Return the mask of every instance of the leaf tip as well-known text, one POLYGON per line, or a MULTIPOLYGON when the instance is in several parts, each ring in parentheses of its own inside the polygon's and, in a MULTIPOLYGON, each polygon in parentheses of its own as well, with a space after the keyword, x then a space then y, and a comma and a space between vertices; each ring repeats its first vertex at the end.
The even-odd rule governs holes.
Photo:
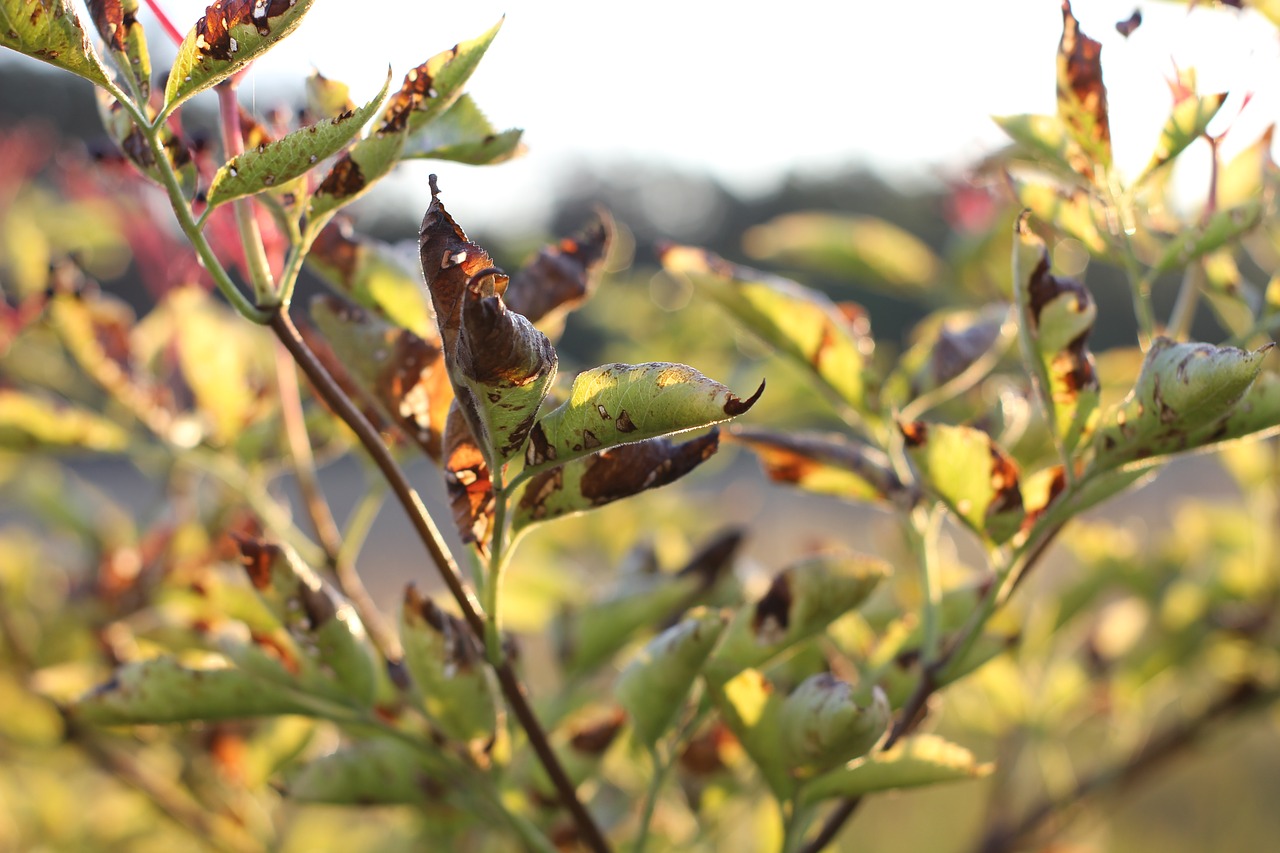
POLYGON ((723 407, 726 414, 732 417, 742 414, 749 410, 762 395, 766 386, 766 382, 763 378, 762 381, 757 389, 749 398, 743 399, 730 395, 723 407))

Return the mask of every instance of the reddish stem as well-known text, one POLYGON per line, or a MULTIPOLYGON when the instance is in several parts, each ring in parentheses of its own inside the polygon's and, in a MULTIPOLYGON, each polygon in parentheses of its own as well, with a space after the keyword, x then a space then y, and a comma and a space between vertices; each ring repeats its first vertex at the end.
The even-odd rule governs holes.
POLYGON ((145 3, 175 45, 179 45, 183 42, 184 38, 183 34, 176 28, 154 0, 144 0, 145 3))

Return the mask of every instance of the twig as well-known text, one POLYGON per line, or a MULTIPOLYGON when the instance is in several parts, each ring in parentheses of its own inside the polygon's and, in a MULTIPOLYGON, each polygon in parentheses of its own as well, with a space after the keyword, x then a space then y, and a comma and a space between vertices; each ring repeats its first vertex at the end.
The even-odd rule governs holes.
MULTIPOLYGON (((447 550, 442 535, 414 489, 375 429, 333 379, 304 341, 286 312, 276 309, 267 322, 306 375, 321 398, 355 433, 395 494, 475 636, 485 638, 486 619, 475 595, 466 585, 454 560, 447 550)), ((495 672, 506 699, 558 793, 562 803, 572 816, 584 843, 596 853, 607 853, 610 848, 601 831, 576 795, 576 788, 563 769, 525 694, 525 690, 507 659, 503 659, 495 672)))
POLYGON ((1253 682, 1243 682, 1222 696, 1197 716, 1151 740, 1123 763, 1102 769, 1084 778, 1065 796, 1055 799, 1046 799, 1030 809, 1013 825, 998 826, 989 831, 975 849, 981 853, 1007 853, 1017 848, 1044 825, 1071 805, 1107 787, 1126 788, 1137 783, 1155 769, 1193 745, 1216 723, 1258 707, 1264 707, 1280 697, 1280 690, 1263 691, 1253 682))

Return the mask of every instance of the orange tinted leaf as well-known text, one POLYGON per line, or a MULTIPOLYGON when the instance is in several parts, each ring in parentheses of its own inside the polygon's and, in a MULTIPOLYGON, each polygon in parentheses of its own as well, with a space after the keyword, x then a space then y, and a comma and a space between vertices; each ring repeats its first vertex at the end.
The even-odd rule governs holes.
POLYGON ((445 483, 456 525, 463 542, 476 544, 482 553, 486 553, 493 531, 495 500, 490 474, 483 454, 473 435, 461 408, 455 400, 448 413, 444 435, 445 469, 445 483))
POLYGON ((536 323, 550 320, 553 326, 561 322, 560 317, 586 300, 595 289, 614 233, 613 219, 601 210, 574 236, 564 238, 556 244, 542 248, 534 259, 512 277, 504 297, 509 307, 536 323))
POLYGON ((809 491, 857 500, 889 501, 909 506, 915 500, 912 492, 896 475, 887 456, 878 449, 846 439, 839 435, 825 435, 813 433, 785 433, 739 427, 730 432, 730 439, 746 446, 755 453, 769 478, 775 482, 790 484, 809 491))
POLYGON ((1100 54, 1102 45, 1080 31, 1078 22, 1072 12, 1069 0, 1062 2, 1063 32, 1059 45, 1057 68, 1057 87, 1058 113, 1073 137, 1088 156, 1088 161, 1072 164, 1080 173, 1094 180, 1101 179, 1094 167, 1110 168, 1112 159, 1106 88, 1103 81, 1100 54))

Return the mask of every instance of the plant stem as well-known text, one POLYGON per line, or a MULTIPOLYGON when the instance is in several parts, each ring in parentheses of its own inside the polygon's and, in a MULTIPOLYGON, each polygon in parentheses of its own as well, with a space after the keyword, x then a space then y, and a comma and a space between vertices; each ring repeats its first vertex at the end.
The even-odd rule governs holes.
POLYGON ((487 617, 485 643, 491 665, 500 666, 505 655, 501 640, 500 586, 510 550, 507 538, 506 519, 509 491, 504 487, 500 464, 496 467, 490 462, 490 469, 495 500, 495 508, 487 571, 484 580, 484 606, 487 617))
POLYGON ((647 844, 658 798, 666 777, 674 761, 664 761, 658 749, 655 745, 649 749, 649 754, 653 767, 653 772, 646 793, 641 812, 639 825, 633 847, 633 853, 643 853, 647 844))
MULTIPOLYGON (((414 489, 375 429, 336 383, 303 340, 286 312, 277 309, 269 319, 269 324, 307 376, 318 394, 355 433, 389 484, 474 634, 482 639, 486 634, 486 620, 478 601, 466 585, 433 520, 414 489)), ((495 673, 509 705, 557 791, 561 801, 573 818, 584 844, 597 853, 606 853, 610 848, 601 831, 576 794, 576 789, 561 765, 525 694, 525 690, 508 661, 502 660, 495 673)))
MULTIPOLYGON (((271 305, 280 302, 269 267, 259 227, 255 216, 252 197, 236 198, 232 203, 249 277, 259 306, 271 305)), ((235 80, 234 76, 215 87, 218 97, 224 156, 228 161, 244 153, 243 134, 241 126, 235 80)))
POLYGON ((1187 265, 1167 326, 1169 335, 1179 341, 1187 340, 1199 300, 1200 290, 1205 278, 1205 273, 1202 261, 1196 260, 1187 265))
POLYGON ((940 531, 942 514, 936 507, 921 505, 911 511, 907 530, 911 547, 920 569, 924 596, 922 607, 922 659, 925 666, 931 665, 938 655, 940 639, 939 613, 942 599, 941 581, 937 562, 936 545, 940 531))

